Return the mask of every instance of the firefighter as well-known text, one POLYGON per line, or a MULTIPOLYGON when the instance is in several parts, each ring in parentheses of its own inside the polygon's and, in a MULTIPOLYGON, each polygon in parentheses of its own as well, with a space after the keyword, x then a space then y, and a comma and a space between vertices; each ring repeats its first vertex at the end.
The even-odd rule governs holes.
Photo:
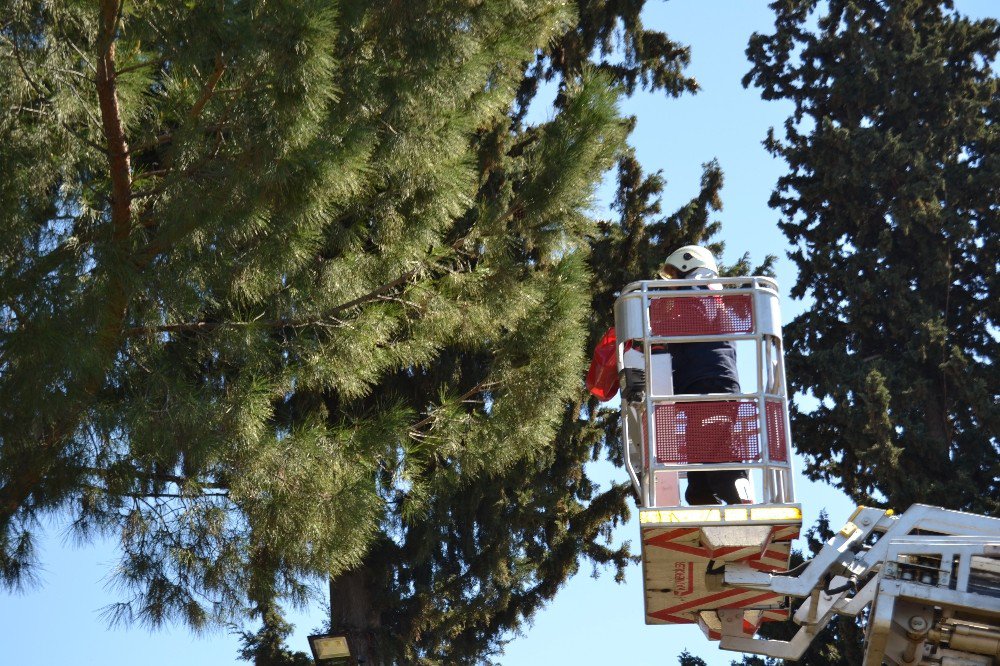
MULTIPOLYGON (((728 341, 708 342, 672 343, 667 347, 671 357, 673 389, 674 394, 707 394, 714 393, 741 394, 737 368, 735 344, 728 341)), ((723 503, 736 504, 748 499, 748 485, 746 472, 742 470, 687 473, 688 483, 685 498, 689 505, 702 505, 723 503)), ((718 277, 718 266, 712 253, 703 246, 689 245, 677 249, 665 259, 659 270, 660 276, 665 279, 709 279, 718 277)), ((733 419, 721 416, 687 424, 687 441, 712 446, 727 446, 732 437, 733 419)), ((714 289, 707 281, 705 287, 688 287, 700 289, 714 289)), ((704 316, 709 317, 716 313, 705 312, 704 316)))

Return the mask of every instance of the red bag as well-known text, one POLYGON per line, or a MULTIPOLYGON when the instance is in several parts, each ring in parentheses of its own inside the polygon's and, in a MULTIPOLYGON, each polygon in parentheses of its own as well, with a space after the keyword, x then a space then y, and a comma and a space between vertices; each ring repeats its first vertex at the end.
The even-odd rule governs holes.
POLYGON ((595 347, 592 359, 586 378, 586 385, 591 393, 603 401, 610 400, 618 393, 619 387, 617 364, 616 338, 615 329, 611 326, 595 347))

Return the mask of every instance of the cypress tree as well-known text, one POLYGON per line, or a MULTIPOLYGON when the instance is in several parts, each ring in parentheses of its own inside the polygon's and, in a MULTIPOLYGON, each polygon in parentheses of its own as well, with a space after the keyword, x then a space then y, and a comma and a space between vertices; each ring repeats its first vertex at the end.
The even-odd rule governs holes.
MULTIPOLYGON (((769 203, 783 214, 780 226, 794 248, 790 256, 800 270, 792 295, 812 300, 807 310, 786 327, 788 369, 794 391, 817 399, 817 407, 792 413, 796 447, 806 457, 806 474, 834 484, 860 504, 888 505, 903 511, 916 501, 996 516, 1000 511, 997 395, 996 282, 998 254, 997 141, 998 87, 992 64, 1000 47, 1000 23, 961 16, 950 1, 851 2, 834 0, 825 5, 805 0, 771 4, 776 16, 774 34, 752 36, 747 52, 753 67, 743 81, 760 87, 765 99, 788 99, 796 106, 779 139, 772 130, 764 145, 787 162, 790 171, 780 178, 769 203)), ((841 619, 816 640, 804 664, 851 664, 861 660, 861 632, 855 623, 841 619)))
POLYGON ((776 31, 772 36, 755 35, 747 51, 754 66, 744 82, 758 85, 766 99, 790 99, 797 109, 786 125, 786 140, 769 137, 768 148, 790 165, 770 201, 783 215, 781 227, 795 249, 791 255, 800 272, 793 294, 814 299, 810 308, 789 326, 789 373, 796 389, 821 401, 815 411, 795 414, 796 441, 812 477, 833 482, 859 503, 886 503, 902 510, 917 501, 994 515, 1000 510, 996 437, 1000 424, 996 399, 1000 386, 993 364, 997 355, 995 295, 998 242, 997 145, 998 83, 991 64, 1000 48, 1000 24, 994 20, 973 21, 954 12, 950 2, 831 2, 815 33, 804 28, 814 2, 775 3, 776 31))

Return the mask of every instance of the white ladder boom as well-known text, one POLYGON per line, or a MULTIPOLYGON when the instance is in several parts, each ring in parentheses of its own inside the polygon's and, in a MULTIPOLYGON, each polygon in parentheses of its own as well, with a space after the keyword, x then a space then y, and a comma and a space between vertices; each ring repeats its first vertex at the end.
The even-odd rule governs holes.
POLYGON ((721 648, 791 660, 800 659, 814 638, 836 614, 855 616, 871 604, 866 637, 865 666, 891 665, 992 666, 1000 663, 1000 519, 917 504, 897 518, 890 511, 860 507, 810 562, 786 574, 765 573, 741 564, 726 564, 724 584, 805 599, 793 618, 801 626, 790 642, 747 637, 736 623, 723 621, 721 648))

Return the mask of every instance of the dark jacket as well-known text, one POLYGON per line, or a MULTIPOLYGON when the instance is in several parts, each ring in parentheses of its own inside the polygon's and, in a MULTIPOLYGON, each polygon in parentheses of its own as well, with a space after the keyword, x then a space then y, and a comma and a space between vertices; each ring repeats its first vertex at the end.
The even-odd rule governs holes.
MULTIPOLYGON (((738 392, 739 382, 737 369, 735 343, 716 340, 715 342, 676 343, 668 344, 668 350, 671 355, 674 394, 697 393, 729 393, 738 392), (698 388, 692 389, 695 384, 698 388)), ((704 317, 714 316, 714 313, 705 312, 704 317)), ((696 289, 707 289, 707 287, 697 287, 696 289)))
POLYGON ((671 356, 673 387, 675 394, 700 393, 707 391, 694 391, 690 388, 697 383, 704 385, 706 380, 720 380, 720 388, 709 392, 734 392, 725 390, 721 387, 730 384, 739 385, 736 358, 735 343, 718 341, 719 342, 676 343, 668 345, 668 350, 671 356))

